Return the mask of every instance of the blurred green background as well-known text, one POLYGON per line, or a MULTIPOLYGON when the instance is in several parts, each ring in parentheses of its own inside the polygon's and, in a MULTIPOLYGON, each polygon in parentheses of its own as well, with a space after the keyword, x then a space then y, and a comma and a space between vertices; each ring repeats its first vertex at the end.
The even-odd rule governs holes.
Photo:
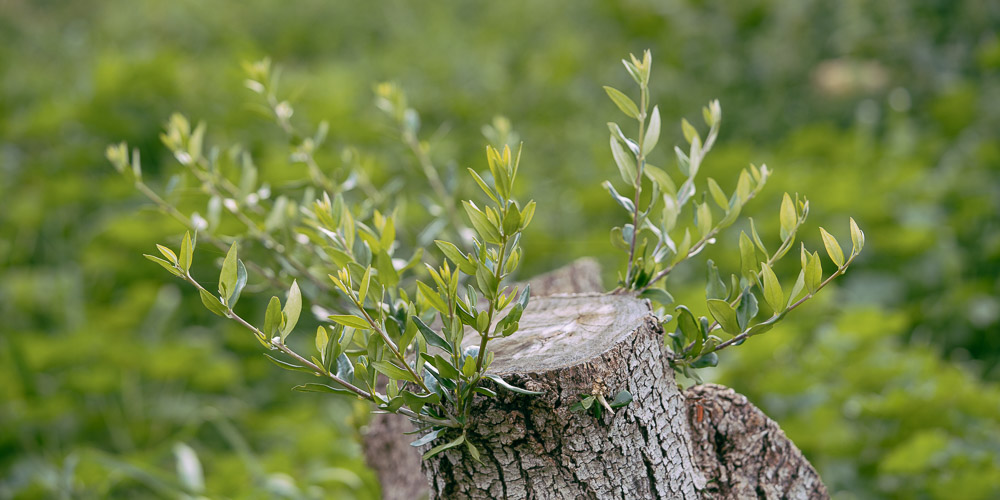
MULTIPOLYGON (((197 461, 203 469, 205 495, 214 498, 374 498, 379 484, 362 463, 357 437, 368 413, 348 401, 290 392, 297 378, 266 363, 252 337, 206 312, 196 295, 140 256, 158 242, 175 242, 183 228, 155 210, 103 159, 106 144, 125 140, 142 151, 147 179, 162 186, 176 166, 157 136, 172 111, 207 122, 213 144, 246 143, 271 178, 303 176, 289 167, 283 135, 251 108, 239 63, 268 56, 284 68, 283 89, 292 95, 298 123, 329 121, 331 142, 318 159, 336 164, 341 146, 355 146, 374 155, 378 179, 422 177, 373 102, 372 84, 391 79, 403 87, 435 140, 434 160, 458 171, 483 167, 481 126, 500 113, 510 118, 525 144, 520 195, 538 200, 537 216, 524 241, 526 276, 588 254, 602 258, 609 288, 621 259, 607 238, 622 216, 599 182, 616 177, 604 122, 621 118, 600 85, 631 88, 618 59, 649 47, 654 53, 653 92, 665 121, 662 145, 681 143, 679 119, 696 119, 707 100, 719 97, 725 110, 721 138, 702 170, 726 184, 748 163, 767 163, 776 175, 748 210, 775 239, 777 206, 784 191, 808 195, 813 205, 805 243, 819 248, 818 224, 846 241, 848 215, 865 229, 869 245, 846 277, 775 330, 727 353, 706 378, 733 386, 774 417, 817 467, 836 498, 999 498, 1000 494, 1000 75, 1000 5, 985 1, 698 1, 608 0, 476 2, 209 2, 0 0, 0 386, 0 498, 177 498, 198 474, 178 474, 197 461)), ((670 278, 674 295, 696 303, 703 292, 703 256, 670 278)), ((705 254, 727 271, 739 269, 732 228, 705 254)), ((655 162, 673 168, 667 146, 655 162)), ((461 193, 474 197, 474 187, 462 179, 461 193)))

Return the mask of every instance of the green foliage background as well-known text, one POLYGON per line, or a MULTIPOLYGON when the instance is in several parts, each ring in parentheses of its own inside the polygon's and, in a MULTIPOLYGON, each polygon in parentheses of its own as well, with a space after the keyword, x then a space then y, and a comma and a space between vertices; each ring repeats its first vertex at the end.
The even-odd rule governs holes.
MULTIPOLYGON (((865 252, 835 289, 792 315, 777 329, 727 353, 708 378, 733 386, 774 417, 814 463, 837 498, 994 498, 1000 495, 1000 214, 1000 6, 981 1, 723 1, 383 2, 362 7, 350 2, 41 1, 0 1, 0 386, 0 498, 176 498, 190 476, 176 473, 178 442, 194 450, 204 470, 207 497, 373 498, 379 486, 361 461, 356 435, 368 412, 346 401, 287 391, 295 377, 265 363, 253 338, 203 311, 197 296, 140 256, 158 241, 170 241, 184 231, 145 203, 102 158, 106 144, 125 140, 142 150, 146 176, 163 185, 174 167, 157 135, 173 110, 208 123, 210 142, 248 144, 267 179, 276 182, 304 175, 289 166, 281 133, 249 107, 239 62, 268 56, 284 67, 283 88, 291 94, 301 124, 329 120, 331 143, 319 156, 321 163, 339 169, 341 146, 355 146, 371 155, 370 173, 379 184, 398 177, 423 190, 419 171, 373 104, 372 83, 391 79, 405 88, 435 146, 433 158, 454 171, 464 193, 475 192, 460 172, 483 164, 481 126, 500 113, 510 118, 525 144, 519 191, 540 205, 525 239, 525 276, 588 254, 603 258, 609 287, 620 263, 607 238, 620 214, 599 183, 615 176, 604 123, 618 117, 600 85, 628 86, 618 58, 650 47, 655 57, 653 95, 665 120, 662 144, 681 143, 679 117, 696 118, 707 100, 719 97, 726 113, 719 143, 703 167, 716 179, 729 179, 749 162, 766 162, 776 175, 747 211, 777 234, 776 208, 784 191, 804 193, 813 202, 809 226, 824 225, 845 241, 847 216, 854 216, 869 237, 865 252)), ((678 270, 669 285, 677 298, 701 303, 704 269, 698 264, 678 270)), ((704 253, 726 271, 739 269, 734 228, 704 253)), ((666 146, 653 161, 674 169, 666 146)), ((817 231, 805 237, 812 248, 820 247, 817 231)))

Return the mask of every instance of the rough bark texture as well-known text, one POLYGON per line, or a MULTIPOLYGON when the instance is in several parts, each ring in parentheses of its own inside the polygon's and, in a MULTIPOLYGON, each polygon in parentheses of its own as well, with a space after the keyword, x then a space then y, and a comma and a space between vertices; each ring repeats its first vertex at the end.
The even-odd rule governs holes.
POLYGON ((704 384, 687 389, 684 393, 687 403, 696 465, 709 480, 702 494, 707 498, 826 499, 829 495, 818 474, 775 422, 753 405, 743 396, 728 388, 713 384, 704 384))
POLYGON ((829 498, 816 472, 775 423, 734 391, 715 385, 698 386, 679 393, 662 346, 662 335, 645 302, 625 296, 596 294, 539 298, 546 294, 600 290, 599 269, 593 260, 584 260, 531 281, 534 298, 521 321, 522 329, 510 338, 491 341, 490 348, 497 354, 492 369, 514 384, 545 392, 543 396, 521 396, 500 390, 501 398, 477 400, 470 436, 483 453, 483 464, 474 463, 465 451, 452 450, 421 464, 419 452, 407 444, 414 437, 402 433, 413 429, 407 419, 392 415, 375 415, 364 443, 366 458, 378 474, 386 499, 468 498, 829 498), (598 420, 586 414, 570 412, 569 406, 596 389, 609 397, 626 388, 636 398, 630 405, 598 420))
MULTIPOLYGON (((382 498, 386 500, 419 500, 429 495, 427 478, 421 468, 420 451, 408 445, 415 437, 403 433, 413 431, 413 426, 406 417, 392 414, 375 414, 372 419, 362 442, 366 462, 376 473, 382 488, 382 498)), ((554 271, 537 276, 529 281, 533 296, 539 297, 557 294, 599 292, 603 290, 600 267, 596 260, 585 257, 554 271)))
POLYGON ((469 434, 483 452, 483 463, 476 463, 460 450, 450 451, 424 462, 433 498, 672 498, 698 498, 698 489, 705 483, 693 465, 685 402, 676 385, 662 345, 662 333, 646 302, 626 295, 575 295, 536 299, 517 334, 490 344, 496 357, 491 369, 514 383, 544 393, 540 396, 525 396, 503 391, 498 399, 477 399, 469 434), (635 397, 630 405, 598 420, 587 414, 569 410, 584 395, 600 392, 609 398, 624 388, 635 397))

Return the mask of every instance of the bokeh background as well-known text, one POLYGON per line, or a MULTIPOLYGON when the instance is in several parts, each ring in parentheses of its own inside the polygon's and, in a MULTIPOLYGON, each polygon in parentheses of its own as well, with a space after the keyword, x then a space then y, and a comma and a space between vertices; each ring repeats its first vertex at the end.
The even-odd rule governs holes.
MULTIPOLYGON (((527 276, 590 254, 601 258, 609 288, 621 259, 607 238, 621 213, 599 185, 618 176, 608 150, 606 122, 621 118, 600 85, 631 88, 619 58, 650 47, 654 55, 653 97, 665 119, 661 145, 681 144, 680 117, 695 121, 707 100, 719 97, 725 110, 721 138, 702 170, 723 181, 750 162, 767 163, 776 175, 748 210, 773 236, 782 192, 806 194, 813 204, 805 242, 818 249, 820 224, 846 242, 848 215, 865 228, 869 245, 846 277, 771 332, 727 353, 706 378, 733 386, 775 418, 818 469, 836 498, 1000 498, 1000 37, 1000 4, 986 1, 919 0, 847 1, 604 0, 475 2, 180 1, 124 0, 84 1, 0 0, 0 498, 177 498, 201 476, 211 498, 377 498, 379 485, 360 457, 358 433, 368 417, 365 408, 339 399, 290 392, 297 377, 265 363, 253 338, 204 310, 196 294, 141 257, 157 242, 175 243, 183 228, 155 210, 104 160, 105 145, 123 140, 140 149, 149 183, 164 185, 177 166, 157 136, 174 110, 208 123, 210 142, 248 144, 267 179, 294 179, 282 133, 253 110, 239 63, 268 56, 284 69, 283 84, 303 125, 329 120, 331 142, 318 157, 324 165, 338 165, 341 147, 352 146, 371 153, 376 180, 408 179, 410 189, 425 189, 415 164, 374 105, 373 83, 390 79, 404 88, 434 141, 434 161, 456 171, 484 167, 482 127, 500 113, 510 119, 525 144, 520 195, 538 200, 537 216, 525 239, 527 276)), ((698 301, 705 265, 696 261, 670 278, 675 297, 698 301)), ((706 255, 731 271, 739 265, 733 228, 706 255)), ((477 194, 463 176, 459 189, 468 197, 477 194)), ((667 147, 656 161, 672 169, 667 147)))

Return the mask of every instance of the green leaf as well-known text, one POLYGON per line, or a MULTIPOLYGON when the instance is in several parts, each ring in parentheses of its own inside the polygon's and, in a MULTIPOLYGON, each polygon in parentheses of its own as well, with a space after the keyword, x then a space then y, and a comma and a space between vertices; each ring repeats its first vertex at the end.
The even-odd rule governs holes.
POLYGON ((464 273, 468 275, 474 275, 476 271, 476 264, 472 262, 459 250, 457 246, 449 242, 441 240, 435 240, 435 243, 445 256, 450 260, 464 273))
POLYGON ((707 179, 709 191, 715 202, 721 209, 728 212, 730 208, 728 199, 716 181, 711 177, 707 179))
POLYGON ((435 332, 428 326, 417 316, 412 316, 412 319, 423 337, 427 344, 437 347, 447 352, 452 352, 452 346, 443 338, 435 332))
POLYGON ((743 276, 753 283, 757 283, 759 261, 757 257, 756 250, 750 238, 745 232, 741 232, 739 239, 739 246, 741 258, 741 272, 743 276))
POLYGON ((374 361, 370 364, 375 368, 375 370, 395 380, 405 380, 410 382, 414 382, 416 381, 409 372, 387 361, 374 361))
POLYGON ((698 205, 696 213, 697 225, 701 237, 703 238, 707 236, 712 229, 712 214, 709 205, 705 202, 698 205))
POLYGON ((293 330, 296 325, 300 315, 302 302, 301 301, 301 293, 296 281, 294 279, 291 285, 283 312, 285 320, 281 333, 283 340, 293 330))
POLYGON ((642 146, 642 153, 645 157, 653 150, 657 143, 659 138, 661 125, 660 114, 657 106, 654 106, 650 118, 642 146))
POLYGON ((505 215, 502 223, 503 229, 503 233, 508 236, 512 235, 521 227, 521 216, 516 205, 512 203, 508 207, 506 215, 505 215))
POLYGON ((544 392, 537 391, 533 391, 517 387, 510 384, 497 374, 485 374, 484 377, 494 381, 499 387, 515 393, 527 395, 540 395, 544 392))
POLYGON ((410 445, 414 447, 418 447, 422 446, 431 442, 438 437, 438 436, 445 428, 441 427, 426 434, 420 438, 410 443, 410 445))
POLYGON ((701 142, 699 133, 687 120, 682 118, 682 131, 686 141, 690 144, 697 139, 699 143, 701 142))
POLYGON ((475 461, 481 464, 483 463, 480 457, 480 453, 477 447, 470 441, 466 439, 465 444, 470 454, 475 461))
POLYGON ((479 235, 488 243, 499 244, 501 236, 497 227, 487 218, 486 214, 479 210, 472 202, 462 200, 463 205, 468 216, 473 226, 479 235))
POLYGON ((376 269, 378 273, 379 282, 387 287, 395 287, 399 282, 399 275, 395 269, 391 258, 385 250, 378 251, 376 258, 376 269))
POLYGON ((779 281, 769 265, 766 263, 761 263, 762 271, 763 291, 765 300, 776 315, 785 310, 785 297, 779 281))
POLYGON ((714 319, 716 320, 725 332, 735 335, 742 331, 739 325, 736 312, 729 303, 724 300, 716 299, 710 299, 707 301, 709 311, 714 319))
POLYGON ((329 316, 329 319, 339 324, 349 327, 366 330, 371 329, 371 325, 364 319, 354 315, 346 314, 348 315, 333 315, 329 316))
POLYGON ((686 306, 679 306, 674 310, 679 312, 677 315, 678 329, 687 343, 698 340, 702 337, 702 331, 697 321, 694 316, 686 306))
POLYGON ((859 227, 853 218, 850 218, 850 228, 853 247, 852 248, 852 255, 856 255, 860 253, 864 246, 865 240, 865 236, 863 232, 859 227))
POLYGON ((167 261, 158 257, 146 254, 142 254, 145 258, 158 264, 168 271, 172 274, 178 277, 183 277, 183 273, 177 269, 174 265, 167 261))
POLYGON ((366 268, 361 281, 358 293, 358 303, 363 307, 364 304, 368 295, 371 279, 372 267, 366 268))
POLYGON ((468 168, 468 170, 471 174, 479 186, 488 196, 493 202, 499 205, 500 201, 495 193, 474 169, 468 168))
POLYGON ((674 303, 674 299, 670 293, 663 289, 659 288, 648 288, 640 293, 638 297, 650 299, 664 306, 674 303))
POLYGON ((463 434, 454 440, 437 446, 433 448, 423 455, 422 458, 426 460, 448 449, 461 445, 465 440, 465 435, 463 434))
POLYGON ((744 291, 736 310, 739 328, 741 331, 745 329, 749 323, 759 312, 758 302, 756 297, 748 286, 744 291))
POLYGON ((634 203, 630 200, 620 195, 609 181, 604 181, 603 185, 609 192, 619 205, 626 209, 630 214, 635 214, 635 207, 634 203))
MULTIPOLYGON (((264 332, 268 339, 271 338, 280 332, 282 326, 283 316, 282 318, 280 299, 273 295, 270 300, 265 313, 264 332)), ((284 337, 282 337, 282 342, 284 342, 284 337)))
POLYGON ((714 352, 710 352, 700 357, 690 365, 694 368, 699 368, 712 367, 717 366, 718 362, 718 354, 714 352))
POLYGON ((278 366, 286 370, 302 372, 312 374, 316 374, 315 370, 307 367, 294 364, 283 361, 276 358, 264 352, 264 356, 273 363, 278 366))
POLYGON ((659 186, 660 190, 672 197, 676 197, 676 186, 667 173, 661 168, 648 164, 646 164, 643 171, 644 175, 659 186))
POLYGON ((318 326, 315 339, 315 345, 318 352, 321 353, 321 356, 325 354, 326 349, 329 342, 329 336, 326 329, 322 326, 318 326))
POLYGON ((223 263, 219 279, 219 289, 220 296, 229 298, 235 288, 238 277, 237 263, 238 243, 234 242, 231 246, 223 263))
POLYGON ((246 285, 248 276, 246 268, 242 261, 238 259, 237 262, 237 278, 230 296, 227 302, 228 306, 233 309, 239 300, 242 291, 246 285))
POLYGON ((200 296, 203 303, 209 311, 217 315, 224 317, 228 315, 228 309, 219 299, 206 290, 200 288, 200 296))
POLYGON ((611 408, 615 409, 623 407, 627 405, 633 401, 633 397, 630 392, 626 390, 622 390, 617 393, 615 397, 610 403, 611 408))
POLYGON ((421 281, 417 281, 418 291, 427 301, 432 307, 447 316, 450 312, 447 304, 438 292, 432 289, 432 288, 421 281))
POLYGON ((618 168, 620 174, 625 183, 629 185, 634 185, 636 181, 637 171, 634 157, 625 151, 618 139, 612 135, 610 139, 610 144, 614 160, 618 168))
POLYGON ((167 260, 172 264, 177 265, 178 263, 178 258, 176 254, 169 248, 162 245, 157 244, 156 247, 167 260))
POLYGON ((466 357, 462 367, 462 372, 464 376, 468 379, 472 379, 476 372, 476 358, 472 356, 466 357))
POLYGON ((830 258, 838 268, 843 266, 844 262, 844 257, 841 246, 833 236, 821 227, 820 230, 824 245, 830 258))
POLYGON ((639 111, 636 105, 628 96, 614 88, 609 86, 604 86, 605 91, 611 99, 623 113, 630 117, 638 119, 639 117, 639 111))
POLYGON ((330 393, 344 395, 354 397, 358 396, 349 390, 332 387, 328 385, 315 383, 307 383, 293 387, 292 389, 299 392, 307 392, 330 393))
POLYGON ((793 201, 787 192, 783 196, 779 215, 780 225, 780 236, 783 241, 791 235, 795 227, 797 220, 796 212, 793 201))
POLYGON ((180 255, 178 261, 182 271, 186 273, 189 271, 193 261, 193 246, 190 232, 185 232, 180 249, 180 255))
POLYGON ((728 291, 725 284, 721 278, 717 267, 713 261, 710 258, 707 263, 707 274, 706 297, 710 299, 720 299, 728 296, 728 291))
POLYGON ((821 260, 817 251, 812 253, 808 254, 807 263, 804 269, 805 273, 805 284, 810 293, 814 293, 818 290, 822 280, 822 273, 821 260))

